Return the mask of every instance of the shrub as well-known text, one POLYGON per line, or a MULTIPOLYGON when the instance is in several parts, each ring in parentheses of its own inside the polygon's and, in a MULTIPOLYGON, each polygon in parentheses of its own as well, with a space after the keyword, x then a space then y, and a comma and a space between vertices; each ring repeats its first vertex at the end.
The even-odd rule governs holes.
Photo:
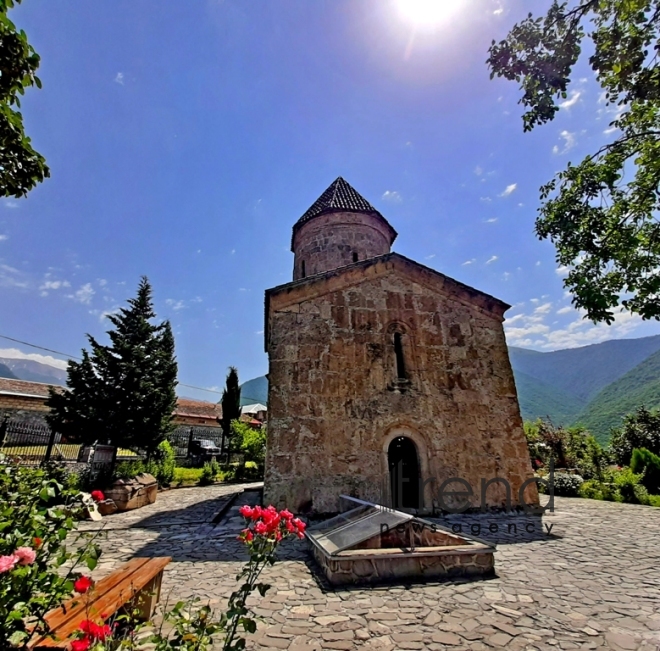
POLYGON ((116 465, 113 475, 113 479, 115 480, 119 479, 127 481, 132 479, 145 471, 145 464, 140 460, 134 460, 130 461, 125 461, 116 465))
POLYGON ((213 458, 210 462, 205 463, 203 467, 201 476, 199 481, 200 485, 209 485, 215 482, 215 480, 220 470, 219 464, 213 458))
POLYGON ((614 493, 614 500, 631 503, 640 503, 644 504, 648 503, 648 493, 641 483, 642 475, 633 472, 631 468, 627 467, 622 469, 610 470, 609 477, 612 481, 615 494, 614 493))
POLYGON ((554 494, 559 496, 574 497, 578 496, 580 493, 580 488, 584 481, 584 480, 580 475, 565 473, 554 473, 553 481, 554 489, 554 494))
POLYGON ((85 562, 90 569, 94 569, 100 551, 94 546, 85 546, 74 555, 66 550, 63 542, 69 533, 74 529, 85 508, 81 494, 65 485, 66 472, 61 468, 52 467, 38 468, 19 466, 0 454, 0 649, 23 646, 31 638, 25 627, 28 621, 37 622, 33 635, 44 633, 43 615, 73 593, 76 562, 85 562), (74 563, 67 573, 60 572, 62 566, 70 561, 74 563))
POLYGON ((584 481, 580 487, 579 492, 580 497, 591 499, 602 500, 607 499, 605 496, 604 484, 598 480, 593 479, 591 480, 584 481))
POLYGON ((169 442, 165 440, 159 444, 157 448, 155 461, 156 461, 155 475, 160 485, 168 485, 173 482, 175 471, 175 454, 174 450, 169 442))
POLYGON ((555 468, 576 468, 580 475, 588 479, 601 477, 603 468, 607 461, 605 453, 594 437, 587 430, 580 426, 570 428, 556 427, 549 421, 540 419, 533 423, 527 422, 523 424, 533 469, 537 470, 542 467, 548 467, 552 458, 555 468))
POLYGON ((654 454, 647 449, 642 448, 633 450, 630 467, 634 473, 643 474, 641 482, 649 493, 656 494, 660 493, 660 457, 654 454))
POLYGON ((232 422, 232 440, 236 441, 235 447, 241 450, 244 455, 244 461, 249 462, 255 462, 259 467, 263 467, 265 459, 266 443, 266 432, 265 428, 255 429, 249 425, 240 421, 236 420, 232 422))
POLYGON ((660 455, 660 410, 649 411, 644 407, 640 407, 635 413, 629 414, 625 418, 622 427, 613 430, 610 442, 610 448, 617 463, 622 466, 630 465, 634 448, 644 448, 656 455, 660 455))

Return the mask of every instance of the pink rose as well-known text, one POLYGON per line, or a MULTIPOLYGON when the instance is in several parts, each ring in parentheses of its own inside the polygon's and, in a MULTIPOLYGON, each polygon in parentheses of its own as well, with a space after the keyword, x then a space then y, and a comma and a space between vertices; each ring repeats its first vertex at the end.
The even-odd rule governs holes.
POLYGON ((8 571, 12 570, 19 560, 17 556, 13 555, 7 556, 0 556, 0 573, 8 572, 8 571))
POLYGON ((24 565, 29 565, 35 562, 36 557, 36 553, 33 548, 27 547, 20 547, 15 550, 14 555, 18 560, 19 564, 24 565))

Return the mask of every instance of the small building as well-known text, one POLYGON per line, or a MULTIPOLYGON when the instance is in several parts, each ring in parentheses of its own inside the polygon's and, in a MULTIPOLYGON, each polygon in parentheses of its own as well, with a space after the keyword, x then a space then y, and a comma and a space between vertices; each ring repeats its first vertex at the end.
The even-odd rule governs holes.
POLYGON ((49 410, 45 403, 49 395, 49 389, 53 388, 57 391, 63 391, 64 387, 42 383, 4 378, 0 378, 0 419, 8 418, 36 425, 46 425, 45 416, 49 410))
POLYGON ((246 422, 256 421, 259 425, 264 423, 267 418, 267 408, 264 404, 256 403, 255 404, 247 405, 241 408, 241 421, 246 422))
POLYGON ((191 426, 204 427, 221 428, 222 412, 222 406, 218 403, 214 403, 184 398, 178 398, 176 407, 174 411, 173 423, 177 426, 187 425, 191 426))

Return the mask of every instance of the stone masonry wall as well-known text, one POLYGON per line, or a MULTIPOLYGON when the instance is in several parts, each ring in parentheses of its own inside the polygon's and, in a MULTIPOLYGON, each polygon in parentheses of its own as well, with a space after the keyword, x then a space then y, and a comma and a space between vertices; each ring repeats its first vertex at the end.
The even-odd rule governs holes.
POLYGON ((390 233, 380 217, 367 214, 343 212, 337 212, 316 217, 303 225, 294 236, 293 248, 295 253, 294 266, 294 281, 302 277, 302 261, 305 260, 305 276, 309 276, 354 263, 353 253, 357 253, 358 261, 390 253, 390 233))
MULTIPOLYGON (((389 442, 398 435, 410 436, 418 448, 426 508, 433 506, 440 483, 453 476, 467 480, 473 489, 472 507, 480 506, 481 479, 504 477, 511 483, 513 505, 517 505, 519 488, 532 474, 500 315, 476 305, 467 293, 445 291, 452 283, 428 283, 429 273, 402 272, 395 265, 377 264, 368 268, 351 270, 270 296, 267 341, 269 356, 269 406, 265 493, 266 503, 323 513, 339 510, 338 496, 343 493, 382 503, 389 483, 387 456, 389 442), (405 332, 404 349, 410 384, 397 382, 391 332, 405 332)), ((487 505, 495 507, 505 506, 505 490, 500 482, 487 488, 487 505)), ((526 503, 538 502, 534 485, 527 489, 526 503)))

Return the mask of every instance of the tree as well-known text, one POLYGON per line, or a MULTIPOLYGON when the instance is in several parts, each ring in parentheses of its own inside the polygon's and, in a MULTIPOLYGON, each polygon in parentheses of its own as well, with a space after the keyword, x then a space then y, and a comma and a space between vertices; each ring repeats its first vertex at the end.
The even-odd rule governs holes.
POLYGON ((540 239, 550 239, 556 247, 557 262, 570 268, 563 285, 573 294, 573 305, 584 310, 591 321, 612 323, 617 306, 648 319, 660 319, 660 225, 657 220, 660 198, 660 0, 579 0, 570 3, 553 0, 545 17, 529 17, 513 27, 506 39, 490 46, 488 63, 492 76, 518 81, 523 92, 520 102, 527 109, 522 118, 525 132, 552 120, 559 108, 558 101, 566 97, 573 69, 582 52, 583 40, 591 39, 593 52, 588 60, 603 91, 603 102, 617 113, 611 123, 613 139, 575 165, 570 164, 541 188, 541 205, 535 231, 540 239))
POLYGON ((660 455, 660 411, 656 410, 650 411, 642 405, 633 413, 627 415, 621 427, 613 430, 610 442, 610 448, 617 463, 622 466, 630 464, 634 448, 645 448, 655 455, 660 455))
POLYGON ((12 107, 20 108, 19 95, 24 95, 26 88, 35 85, 41 89, 41 82, 35 74, 40 62, 40 57, 29 43, 23 30, 18 31, 7 15, 7 11, 22 0, 0 0, 0 196, 7 197, 11 196, 22 197, 38 183, 50 176, 44 157, 34 150, 29 137, 25 134, 22 115, 12 107))
POLYGON ((52 410, 46 417, 50 426, 69 440, 86 444, 99 441, 136 450, 144 450, 149 458, 171 429, 173 412, 176 404, 177 365, 174 355, 174 340, 168 320, 156 326, 150 322, 156 317, 152 303, 151 288, 145 276, 140 281, 136 298, 128 300, 129 307, 121 309, 119 313, 108 317, 115 328, 107 332, 111 342, 109 346, 99 344, 91 335, 87 335, 91 351, 83 350, 81 362, 69 361, 66 391, 58 393, 51 389, 47 404, 52 410))
POLYGON ((226 444, 227 452, 229 452, 231 436, 231 425, 232 421, 238 419, 241 413, 240 402, 240 395, 241 393, 237 369, 230 365, 228 374, 226 378, 226 386, 223 392, 221 400, 222 410, 222 419, 221 424, 223 433, 221 449, 224 453, 226 444))

